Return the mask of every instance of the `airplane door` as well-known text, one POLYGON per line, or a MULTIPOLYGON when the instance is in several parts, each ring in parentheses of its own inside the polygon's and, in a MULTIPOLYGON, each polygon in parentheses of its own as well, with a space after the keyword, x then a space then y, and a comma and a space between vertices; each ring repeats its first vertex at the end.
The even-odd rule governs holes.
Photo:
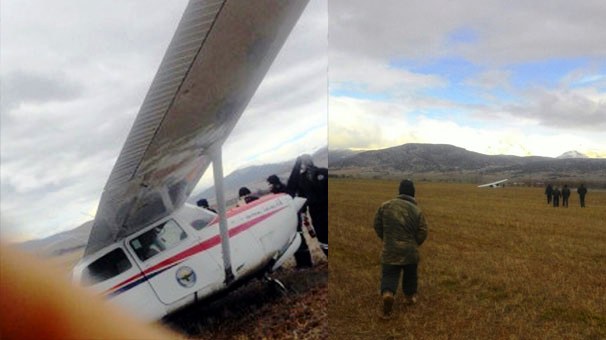
MULTIPOLYGON (((165 304, 172 304, 191 295, 200 290, 221 282, 223 278, 223 271, 218 262, 206 253, 203 244, 199 243, 199 238, 192 234, 188 234, 175 220, 170 219, 128 240, 128 246, 138 260, 144 274, 149 281, 160 301, 165 304)), ((184 303, 188 303, 190 299, 185 299, 184 303)))
POLYGON ((258 228, 265 222, 259 205, 250 208, 246 206, 234 209, 234 214, 228 220, 228 224, 230 239, 232 269, 236 278, 249 274, 255 270, 259 269, 259 266, 263 264, 263 259, 271 255, 266 254, 261 245, 260 241, 252 231, 258 228))

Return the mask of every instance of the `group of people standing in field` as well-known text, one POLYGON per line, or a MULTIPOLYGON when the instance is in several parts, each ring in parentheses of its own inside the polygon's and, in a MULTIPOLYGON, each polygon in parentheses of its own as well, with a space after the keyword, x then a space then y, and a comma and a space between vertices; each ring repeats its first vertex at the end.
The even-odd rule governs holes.
MULTIPOLYGON (((561 189, 557 186, 555 187, 548 183, 545 190, 545 194, 547 198, 547 204, 549 205, 553 204, 553 207, 559 207, 560 203, 560 196, 562 199, 562 207, 568 207, 569 199, 571 191, 566 183, 561 189)), ((585 197, 587 193, 587 189, 583 183, 577 189, 577 194, 578 192, 581 207, 585 207, 585 197)))
MULTIPOLYGON (((305 154, 297 158, 286 184, 284 184, 276 174, 270 175, 266 180, 272 194, 286 193, 294 197, 301 197, 306 198, 306 203, 297 214, 298 220, 297 230, 301 237, 301 244, 295 255, 296 264, 297 268, 308 268, 313 266, 312 257, 303 233, 304 226, 310 237, 317 238, 319 246, 326 256, 328 256, 328 169, 315 166, 310 155, 305 154)), ((259 199, 246 187, 241 187, 238 192, 238 201, 237 206, 242 206, 259 199)), ((200 207, 215 212, 209 205, 207 199, 201 199, 196 203, 200 207)))

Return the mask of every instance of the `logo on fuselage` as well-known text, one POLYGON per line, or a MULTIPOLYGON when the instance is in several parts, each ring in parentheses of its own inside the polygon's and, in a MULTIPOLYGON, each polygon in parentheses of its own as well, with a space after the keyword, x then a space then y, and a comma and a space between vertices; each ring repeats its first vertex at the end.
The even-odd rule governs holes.
POLYGON ((184 266, 179 268, 176 272, 176 279, 178 283, 182 286, 186 288, 192 287, 195 284, 196 280, 196 275, 192 268, 191 268, 187 266, 184 266))

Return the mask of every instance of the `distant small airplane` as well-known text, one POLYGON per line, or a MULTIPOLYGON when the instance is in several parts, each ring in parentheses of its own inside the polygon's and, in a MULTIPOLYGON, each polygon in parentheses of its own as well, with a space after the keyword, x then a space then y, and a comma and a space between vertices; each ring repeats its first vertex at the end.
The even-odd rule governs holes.
POLYGON ((508 179, 505 179, 497 181, 494 182, 481 185, 477 186, 480 188, 485 187, 493 188, 504 187, 504 182, 508 181, 508 179))
POLYGON ((109 298, 146 320, 156 320, 186 305, 228 289, 249 278, 261 277, 283 289, 284 285, 268 276, 294 254, 301 241, 297 228, 297 213, 306 200, 283 194, 271 194, 245 205, 227 211, 223 188, 222 145, 234 127, 306 5, 307 1, 260 0, 249 1, 190 0, 104 189, 83 258, 73 270, 73 281, 109 298), (184 203, 211 162, 213 168, 218 214, 184 203))

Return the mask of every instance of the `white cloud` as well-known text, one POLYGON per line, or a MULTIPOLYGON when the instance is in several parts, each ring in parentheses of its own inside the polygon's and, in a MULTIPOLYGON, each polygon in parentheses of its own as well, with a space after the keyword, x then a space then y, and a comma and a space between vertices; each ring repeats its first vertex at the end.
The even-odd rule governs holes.
POLYGON ((568 130, 587 131, 606 131, 606 93, 599 93, 594 89, 584 89, 576 90, 572 89, 556 90, 550 90, 538 88, 527 92, 524 102, 506 107, 513 117, 522 117, 535 119, 539 121, 541 125, 548 127, 564 128, 568 130))
POLYGON ((407 70, 389 66, 386 62, 377 62, 377 60, 361 57, 352 58, 351 56, 334 53, 330 58, 331 67, 330 70, 330 84, 331 92, 337 90, 351 90, 372 93, 377 93, 388 94, 394 96, 408 96, 421 89, 431 87, 437 87, 445 85, 446 81, 438 76, 413 73, 407 70))
POLYGON ((396 145, 405 140, 409 140, 414 137, 411 135, 410 120, 406 115, 410 108, 401 104, 340 97, 331 97, 330 101, 329 116, 329 144, 332 149, 344 148, 373 149, 396 145))
POLYGON ((467 0, 454 2, 414 0, 410 1, 385 0, 378 2, 359 0, 335 0, 329 2, 329 12, 330 48, 346 53, 351 56, 384 60, 398 57, 430 59, 446 55, 456 54, 480 63, 497 65, 503 63, 537 60, 555 55, 566 57, 585 56, 603 57, 606 53, 606 48, 600 33, 606 31, 606 24, 603 19, 606 9, 606 2, 593 0, 576 3, 564 0, 541 2, 482 0, 467 0), (462 28, 476 32, 474 41, 458 44, 448 39, 450 34, 462 28))
POLYGON ((581 135, 568 132, 561 132, 540 128, 528 130, 525 124, 520 125, 504 123, 488 126, 484 125, 475 126, 443 119, 436 119, 423 116, 418 117, 406 114, 406 107, 397 107, 397 105, 349 98, 331 98, 329 129, 330 133, 329 138, 331 148, 379 149, 409 143, 452 144, 469 150, 486 154, 505 154, 523 156, 534 155, 555 157, 569 150, 575 150, 592 155, 600 154, 598 150, 605 150, 604 140, 594 139, 592 134, 581 135))
POLYGON ((467 85, 478 87, 482 89, 489 90, 496 89, 500 88, 508 90, 513 90, 512 86, 510 83, 511 72, 506 70, 496 69, 491 69, 480 73, 465 80, 464 83, 467 85))
POLYGON ((604 62, 606 54, 601 32, 606 31, 606 21, 601 19, 606 13, 606 3, 602 1, 588 1, 581 4, 559 1, 537 3, 467 0, 461 2, 421 1, 404 2, 388 0, 377 2, 335 0, 329 3, 329 44, 331 92, 330 105, 330 147, 374 148, 391 146, 411 142, 446 143, 472 148, 476 151, 490 153, 530 154, 555 156, 572 149, 595 155, 606 153, 606 126, 604 62), (395 69, 391 65, 420 65, 395 69), (529 75, 517 69, 530 70, 529 75))

